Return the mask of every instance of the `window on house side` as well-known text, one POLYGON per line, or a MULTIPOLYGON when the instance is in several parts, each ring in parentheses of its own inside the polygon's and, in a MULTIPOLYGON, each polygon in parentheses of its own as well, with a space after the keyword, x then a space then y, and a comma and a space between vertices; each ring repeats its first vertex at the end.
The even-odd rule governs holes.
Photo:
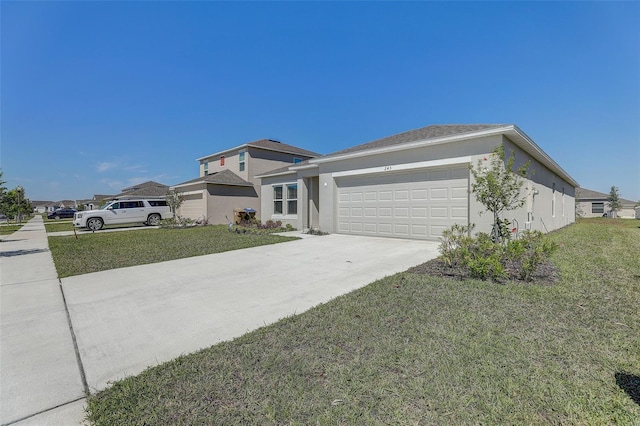
POLYGON ((208 174, 208 163, 209 165, 208 161, 205 161, 204 164, 204 175, 207 176, 208 174))
POLYGON ((225 164, 225 158, 226 157, 222 156, 220 158, 220 166, 224 166, 225 164))
POLYGON ((288 184, 284 185, 278 185, 273 187, 274 191, 274 214, 281 215, 297 215, 297 184, 288 184))
POLYGON ((283 214, 283 187, 281 186, 274 186, 274 214, 283 214))
POLYGON ((299 163, 303 161, 301 158, 294 157, 293 162, 295 164, 299 163))
POLYGON ((239 171, 241 171, 241 172, 245 170, 245 153, 244 151, 239 153, 239 171))
POLYGON ((288 184, 287 187, 287 215, 297 215, 297 184, 288 184))
POLYGON ((604 203, 602 202, 593 202, 592 205, 592 213, 595 214, 603 214, 604 212, 604 203))

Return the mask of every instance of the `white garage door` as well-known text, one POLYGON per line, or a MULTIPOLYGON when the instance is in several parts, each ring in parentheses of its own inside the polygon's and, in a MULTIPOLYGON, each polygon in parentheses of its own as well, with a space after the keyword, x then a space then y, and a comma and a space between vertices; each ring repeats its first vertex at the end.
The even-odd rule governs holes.
POLYGON ((468 221, 468 191, 469 171, 467 167, 459 167, 422 170, 409 173, 345 177, 336 178, 338 191, 337 214, 337 228, 339 233, 417 239, 437 239, 443 230, 456 223, 466 225, 468 221))
POLYGON ((191 193, 183 196, 183 202, 180 208, 180 216, 186 218, 190 218, 195 220, 204 217, 205 213, 205 208, 204 201, 202 193, 191 193))

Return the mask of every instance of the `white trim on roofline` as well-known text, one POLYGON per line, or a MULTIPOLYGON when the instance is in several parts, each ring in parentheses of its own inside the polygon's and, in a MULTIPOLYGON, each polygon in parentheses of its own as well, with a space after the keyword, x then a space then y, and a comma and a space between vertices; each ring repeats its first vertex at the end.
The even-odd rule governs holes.
POLYGON ((435 167, 447 166, 461 164, 470 164, 472 160, 472 156, 466 156, 464 157, 460 157, 425 161, 413 163, 409 163, 375 167, 362 169, 350 170, 332 173, 332 177, 339 177, 363 175, 390 173, 435 167))
POLYGON ((196 161, 200 162, 204 160, 209 159, 213 157, 217 157, 224 154, 238 150, 250 148, 260 149, 270 151, 283 153, 301 156, 301 157, 314 158, 307 154, 302 153, 291 150, 285 149, 278 149, 272 148, 253 145, 252 143, 246 143, 241 145, 228 149, 221 151, 205 156, 196 159, 196 161))
POLYGON ((505 126, 438 138, 425 139, 412 142, 384 147, 352 152, 330 156, 309 159, 309 164, 318 164, 366 156, 384 154, 399 151, 429 146, 444 144, 457 141, 462 141, 482 137, 502 135, 509 137, 517 145, 537 160, 571 184, 578 188, 578 183, 552 159, 520 129, 514 125, 507 125, 505 126))

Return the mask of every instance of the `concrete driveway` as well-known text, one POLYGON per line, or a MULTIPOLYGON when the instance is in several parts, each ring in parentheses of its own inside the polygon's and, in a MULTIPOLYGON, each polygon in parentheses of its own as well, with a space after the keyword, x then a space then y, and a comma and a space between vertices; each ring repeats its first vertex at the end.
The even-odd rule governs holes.
POLYGON ((108 386, 110 382, 139 373, 146 368, 235 337, 290 315, 302 312, 314 306, 437 256, 437 243, 431 242, 337 235, 306 237, 296 241, 148 265, 111 270, 58 280, 48 246, 42 219, 38 216, 1 243, 0 378, 0 425, 70 425, 82 423, 85 392, 96 392, 108 386))
POLYGON ((437 256, 437 243, 340 235, 328 235, 278 244, 65 278, 61 280, 90 392, 104 389, 110 382, 141 372, 146 368, 235 337, 290 315, 298 313, 388 275, 404 270, 437 256))

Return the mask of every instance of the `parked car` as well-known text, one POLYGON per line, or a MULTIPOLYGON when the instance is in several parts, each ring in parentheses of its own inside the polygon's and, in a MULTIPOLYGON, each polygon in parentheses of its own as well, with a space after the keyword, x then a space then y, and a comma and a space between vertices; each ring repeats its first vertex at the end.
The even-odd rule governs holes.
POLYGON ((131 223, 140 223, 153 226, 159 225, 160 221, 172 216, 171 210, 165 199, 140 199, 115 200, 108 202, 99 209, 93 210, 76 212, 74 216, 73 225, 78 228, 87 228, 93 231, 101 230, 104 225, 131 223))
POLYGON ((77 212, 77 210, 68 208, 63 208, 61 209, 57 209, 52 212, 48 213, 47 216, 48 219, 54 219, 69 218, 73 218, 75 213, 77 212))

